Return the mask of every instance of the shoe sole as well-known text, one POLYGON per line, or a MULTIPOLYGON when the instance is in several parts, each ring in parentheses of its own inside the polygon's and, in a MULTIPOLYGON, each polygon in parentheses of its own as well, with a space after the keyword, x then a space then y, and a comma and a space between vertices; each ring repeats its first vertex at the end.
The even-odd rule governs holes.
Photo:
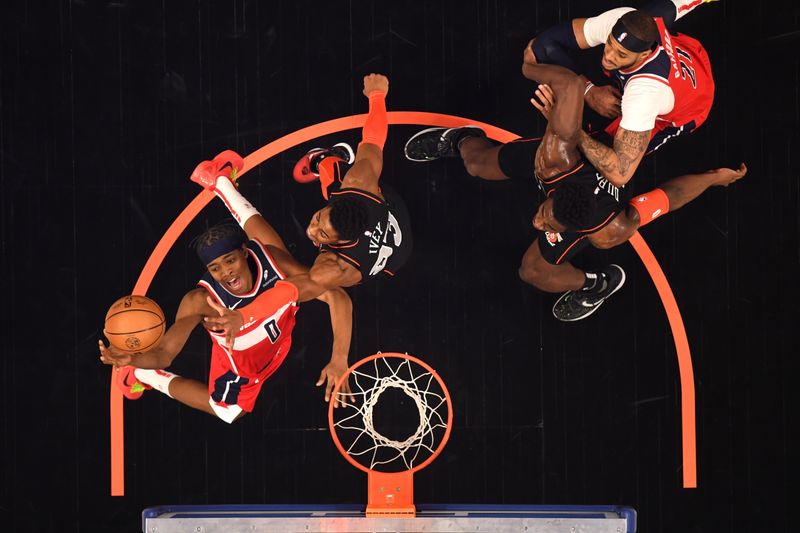
POLYGON ((427 133, 435 131, 439 131, 443 132, 447 130, 447 128, 437 127, 433 127, 421 131, 416 134, 410 138, 407 142, 404 147, 404 154, 407 159, 414 162, 430 162, 439 159, 439 156, 431 159, 417 159, 410 157, 408 153, 408 149, 409 145, 419 137, 427 133))
POLYGON ((348 156, 347 161, 344 162, 347 164, 352 164, 355 160, 355 155, 351 146, 347 143, 342 142, 340 143, 334 144, 332 148, 338 147, 342 147, 346 149, 348 156))
POLYGON ((124 376, 119 376, 118 379, 122 386, 119 388, 126 399, 131 400, 138 400, 143 395, 144 391, 136 393, 130 391, 133 385, 127 383, 128 379, 135 371, 129 371, 131 372, 126 372, 124 376))
POLYGON ((589 308, 589 312, 576 318, 568 319, 564 319, 557 316, 556 317, 555 310, 559 303, 566 298, 566 296, 572 293, 574 291, 566 291, 555 303, 551 311, 554 317, 558 320, 564 322, 573 322, 581 320, 590 316, 612 295, 624 286, 626 279, 625 271, 618 265, 612 264, 608 266, 615 267, 620 270, 622 276, 620 282, 617 287, 595 305, 589 308))

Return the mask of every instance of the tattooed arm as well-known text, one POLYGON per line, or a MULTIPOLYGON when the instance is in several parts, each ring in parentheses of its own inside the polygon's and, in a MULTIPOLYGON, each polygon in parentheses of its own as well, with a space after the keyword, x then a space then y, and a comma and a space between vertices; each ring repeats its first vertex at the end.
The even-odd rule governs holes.
POLYGON ((650 131, 637 132, 624 129, 620 127, 615 136, 613 149, 591 137, 582 131, 579 140, 579 147, 586 157, 608 181, 618 187, 622 187, 630 180, 644 155, 650 140, 650 131))

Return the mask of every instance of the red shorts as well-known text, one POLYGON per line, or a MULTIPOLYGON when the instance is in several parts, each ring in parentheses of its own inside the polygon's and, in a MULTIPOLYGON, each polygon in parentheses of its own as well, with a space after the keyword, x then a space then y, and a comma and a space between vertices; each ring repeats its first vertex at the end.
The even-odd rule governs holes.
POLYGON ((285 359, 291 348, 291 335, 286 335, 285 339, 279 345, 270 345, 266 347, 274 352, 273 356, 266 366, 254 375, 243 375, 235 371, 235 364, 226 351, 217 344, 213 343, 208 385, 211 403, 222 407, 235 405, 247 412, 252 412, 263 382, 277 370, 285 359))

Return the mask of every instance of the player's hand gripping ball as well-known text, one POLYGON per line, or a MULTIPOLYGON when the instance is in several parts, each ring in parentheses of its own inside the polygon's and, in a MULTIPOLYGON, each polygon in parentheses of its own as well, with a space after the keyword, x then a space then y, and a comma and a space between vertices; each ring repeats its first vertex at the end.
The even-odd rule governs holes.
POLYGON ((112 304, 106 315, 104 333, 111 345, 121 351, 129 353, 143 352, 155 346, 164 334, 166 329, 165 315, 159 305, 151 299, 144 296, 130 295, 121 298, 112 304))

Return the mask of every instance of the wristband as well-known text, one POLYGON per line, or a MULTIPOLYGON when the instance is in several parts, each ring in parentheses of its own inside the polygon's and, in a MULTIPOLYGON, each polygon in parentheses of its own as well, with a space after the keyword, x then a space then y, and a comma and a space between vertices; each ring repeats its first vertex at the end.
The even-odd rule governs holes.
POLYGON ((588 81, 585 86, 584 95, 584 97, 588 94, 589 90, 594 87, 594 84, 590 81, 588 81))

